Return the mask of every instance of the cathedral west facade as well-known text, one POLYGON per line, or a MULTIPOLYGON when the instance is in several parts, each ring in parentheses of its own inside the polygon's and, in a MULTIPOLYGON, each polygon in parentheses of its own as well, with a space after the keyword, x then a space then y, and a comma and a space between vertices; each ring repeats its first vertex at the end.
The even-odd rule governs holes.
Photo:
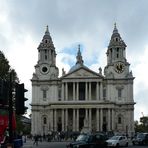
POLYGON ((46 135, 50 131, 81 131, 84 127, 92 131, 110 131, 132 135, 134 132, 134 105, 133 86, 134 78, 131 71, 129 70, 130 66, 127 60, 126 55, 126 45, 122 39, 115 24, 115 26, 106 52, 107 58, 107 64, 104 68, 104 73, 100 67, 98 73, 93 71, 86 66, 84 64, 80 49, 78 46, 78 51, 76 57, 76 63, 67 73, 63 70, 61 78, 59 75, 59 69, 56 65, 56 51, 49 32, 47 27, 46 31, 40 44, 38 48, 38 60, 35 66, 35 71, 31 80, 32 84, 32 127, 31 131, 33 135, 35 134, 46 135))

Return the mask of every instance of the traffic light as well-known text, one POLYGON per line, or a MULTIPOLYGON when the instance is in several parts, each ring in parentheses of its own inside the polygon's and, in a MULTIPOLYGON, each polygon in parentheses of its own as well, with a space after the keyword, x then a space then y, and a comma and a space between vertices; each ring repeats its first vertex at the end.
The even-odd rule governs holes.
POLYGON ((8 82, 4 80, 0 79, 0 104, 3 105, 8 105, 9 93, 9 82, 8 82))
POLYGON ((25 94, 24 93, 28 91, 28 89, 27 91, 24 87, 24 86, 23 82, 22 84, 17 84, 16 82, 15 91, 15 104, 16 114, 21 115, 25 113, 28 108, 25 106, 25 101, 29 100, 26 98, 25 99, 25 94))

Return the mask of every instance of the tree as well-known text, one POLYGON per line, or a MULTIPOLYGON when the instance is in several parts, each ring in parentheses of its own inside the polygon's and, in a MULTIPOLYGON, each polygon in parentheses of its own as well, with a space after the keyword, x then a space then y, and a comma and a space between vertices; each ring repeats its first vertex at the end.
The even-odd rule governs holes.
POLYGON ((17 74, 14 69, 13 70, 9 64, 9 62, 1 50, 0 52, 0 78, 4 80, 9 80, 10 78, 10 73, 12 73, 12 80, 15 82, 19 82, 19 80, 17 76, 17 74))
POLYGON ((148 116, 144 116, 140 118, 140 123, 137 122, 139 121, 135 121, 135 132, 148 132, 148 116))

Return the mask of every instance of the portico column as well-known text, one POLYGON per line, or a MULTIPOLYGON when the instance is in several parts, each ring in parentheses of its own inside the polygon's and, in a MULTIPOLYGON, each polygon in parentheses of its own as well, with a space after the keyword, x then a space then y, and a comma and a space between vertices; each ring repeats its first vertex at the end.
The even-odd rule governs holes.
POLYGON ((103 127, 103 109, 101 107, 100 112, 100 130, 102 131, 103 130, 102 125, 103 127))
POLYGON ((85 100, 88 100, 88 86, 86 81, 85 84, 85 100))
POLYGON ((64 83, 62 83, 62 101, 64 101, 64 91, 65 93, 64 88, 64 83))
POLYGON ((115 128, 115 121, 114 123, 115 116, 113 108, 112 111, 112 119, 111 117, 112 121, 112 129, 114 132, 115 128))
POLYGON ((75 121, 76 118, 75 113, 75 109, 73 109, 73 131, 76 131, 76 119, 75 121))
POLYGON ((62 109, 62 131, 64 131, 64 117, 65 119, 64 114, 64 109, 62 109))
MULTIPOLYGON (((85 118, 87 122, 88 122, 88 109, 86 107, 85 112, 85 118)), ((88 124, 88 123, 87 123, 87 124, 88 124)))
POLYGON ((97 107, 96 112, 96 121, 97 125, 96 128, 98 132, 99 130, 99 109, 97 107))
POLYGON ((103 90, 103 87, 101 82, 100 85, 100 98, 102 101, 103 98, 103 94, 102 96, 103 92, 102 94, 103 90))
POLYGON ((84 122, 85 128, 89 128, 89 122, 88 113, 88 109, 86 107, 85 112, 85 124, 84 122))
POLYGON ((57 110, 55 108, 54 113, 54 131, 57 131, 57 110))
POLYGON ((91 111, 91 107, 89 110, 89 129, 92 130, 92 121, 91 123, 92 118, 91 111))
POLYGON ((77 81, 77 99, 75 100, 79 100, 79 83, 77 81))
POLYGON ((68 99, 68 85, 66 81, 66 102, 68 99))
POLYGON ((75 95, 76 91, 75 90, 75 82, 73 82, 73 100, 76 100, 75 95))
POLYGON ((99 85, 97 81, 96 86, 96 100, 99 100, 99 94, 98 96, 99 92, 99 85))
POLYGON ((108 131, 110 131, 111 120, 110 119, 110 109, 108 109, 108 131))
POLYGON ((91 82, 89 82, 89 100, 91 100, 91 82))
POLYGON ((66 109, 65 112, 65 118, 66 122, 65 120, 66 124, 65 123, 66 127, 65 128, 67 132, 68 128, 68 109, 66 109))
POLYGON ((79 131, 79 109, 76 109, 76 131, 79 131))
POLYGON ((50 112, 51 116, 50 120, 51 130, 53 131, 54 130, 53 125, 54 125, 53 122, 53 109, 51 109, 50 112))

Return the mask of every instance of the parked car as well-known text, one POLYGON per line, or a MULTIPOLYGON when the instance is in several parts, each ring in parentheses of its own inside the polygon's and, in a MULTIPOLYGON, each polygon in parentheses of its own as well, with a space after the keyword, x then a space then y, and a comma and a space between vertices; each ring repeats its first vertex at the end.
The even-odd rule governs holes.
POLYGON ((128 140, 126 136, 114 136, 112 137, 105 142, 107 142, 107 146, 110 147, 117 147, 124 146, 128 147, 128 140))
POLYGON ((139 145, 143 145, 148 144, 148 133, 141 133, 137 134, 138 135, 134 138, 132 140, 133 145, 137 145, 135 144, 139 145))
POLYGON ((99 148, 97 147, 102 148, 100 147, 104 148, 107 147, 106 139, 105 135, 98 133, 94 134, 80 134, 76 140, 75 142, 72 142, 67 145, 67 148, 99 148))

